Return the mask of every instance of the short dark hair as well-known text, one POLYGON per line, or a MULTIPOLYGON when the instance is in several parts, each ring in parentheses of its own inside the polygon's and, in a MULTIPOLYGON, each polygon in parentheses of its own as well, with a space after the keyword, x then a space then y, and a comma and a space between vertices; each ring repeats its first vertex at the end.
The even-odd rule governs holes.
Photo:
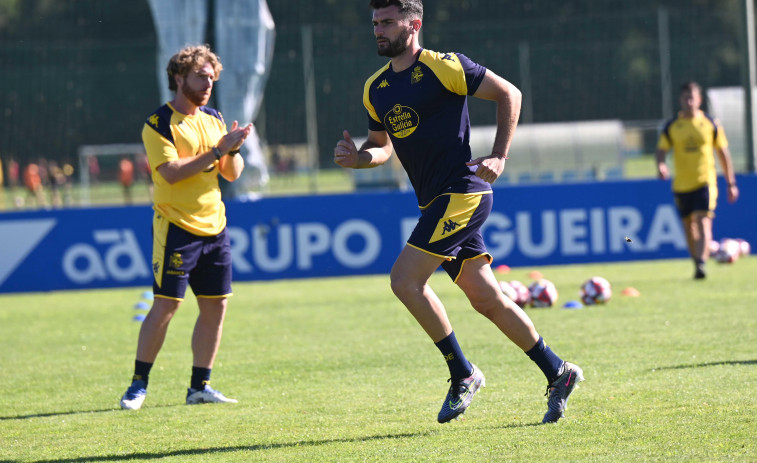
POLYGON ((700 84, 694 81, 688 81, 684 83, 683 83, 680 88, 680 93, 697 91, 701 94, 702 92, 702 88, 700 84))
POLYGON ((423 5, 422 0, 370 0, 370 5, 374 10, 391 6, 397 6, 400 12, 404 18, 419 19, 423 19, 423 5))

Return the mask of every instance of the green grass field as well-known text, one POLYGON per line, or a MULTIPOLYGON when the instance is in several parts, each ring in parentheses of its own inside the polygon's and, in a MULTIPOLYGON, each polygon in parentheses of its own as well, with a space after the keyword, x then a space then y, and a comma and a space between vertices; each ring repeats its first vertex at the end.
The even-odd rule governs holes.
MULTIPOLYGON (((572 396, 566 418, 554 426, 539 424, 546 409, 545 381, 538 368, 487 321, 470 308, 461 292, 440 272, 430 282, 446 306, 466 355, 486 373, 488 386, 478 394, 463 419, 442 426, 434 420, 446 392, 448 371, 438 351, 392 294, 385 276, 236 283, 212 383, 239 404, 186 406, 183 402, 191 368, 189 340, 197 310, 191 297, 176 316, 152 374, 144 409, 134 412, 121 411, 117 402, 130 381, 139 324, 131 319, 141 311, 133 309, 147 288, 28 294, 0 296, 0 369, 3 379, 0 409, 0 461, 106 462, 149 461, 191 462, 202 461, 381 461, 757 461, 757 396, 753 393, 757 378, 756 258, 750 257, 729 265, 711 264, 707 281, 692 281, 690 261, 674 260, 538 268, 561 291, 558 303, 577 298, 579 283, 597 274, 611 281, 615 294, 609 304, 577 310, 527 309, 541 334, 559 355, 582 366, 587 379, 572 396), (638 298, 620 295, 621 289, 631 286, 641 291, 638 298)), ((530 268, 518 268, 499 279, 529 281, 530 268)))

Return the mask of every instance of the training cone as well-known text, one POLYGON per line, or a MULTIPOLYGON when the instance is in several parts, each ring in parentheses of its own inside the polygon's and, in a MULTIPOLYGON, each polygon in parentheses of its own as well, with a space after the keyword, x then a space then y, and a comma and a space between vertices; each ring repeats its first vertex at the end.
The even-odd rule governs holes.
POLYGON ((510 272, 510 267, 506 265, 502 264, 504 265, 499 265, 496 267, 496 271, 499 273, 506 274, 510 272))
POLYGON ((640 292, 636 289, 632 287, 626 287, 628 288, 624 288, 621 292, 622 295, 633 297, 638 297, 640 296, 640 292))

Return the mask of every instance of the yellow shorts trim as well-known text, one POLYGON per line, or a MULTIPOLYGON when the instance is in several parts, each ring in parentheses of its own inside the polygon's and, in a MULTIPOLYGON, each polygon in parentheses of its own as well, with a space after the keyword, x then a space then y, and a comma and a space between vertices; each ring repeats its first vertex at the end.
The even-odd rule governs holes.
POLYGON ((210 296, 206 295, 196 295, 196 298, 216 299, 218 299, 227 298, 233 296, 233 292, 225 295, 214 295, 210 296))
POLYGON ((453 280, 453 283, 457 283, 457 281, 461 275, 465 264, 469 261, 477 259, 482 257, 486 257, 490 265, 493 261, 493 259, 490 254, 486 253, 483 253, 476 256, 465 259, 461 262, 460 269, 460 270, 456 276, 453 280))
POLYGON ((452 260, 456 258, 453 256, 446 256, 438 254, 433 253, 419 247, 413 245, 409 243, 406 243, 406 245, 412 248, 416 249, 425 253, 433 256, 438 257, 447 261, 451 261, 452 260))
POLYGON ((158 294, 156 294, 155 293, 154 298, 159 298, 177 301, 182 302, 185 300, 182 298, 171 297, 158 294))

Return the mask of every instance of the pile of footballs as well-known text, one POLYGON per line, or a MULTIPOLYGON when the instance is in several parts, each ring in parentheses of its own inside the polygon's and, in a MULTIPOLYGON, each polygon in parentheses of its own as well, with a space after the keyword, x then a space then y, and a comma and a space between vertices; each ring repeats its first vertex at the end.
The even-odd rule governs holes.
POLYGON ((751 246, 746 240, 738 238, 724 238, 719 241, 712 240, 709 246, 710 254, 718 263, 732 263, 736 261, 741 257, 746 256, 751 254, 751 246))
MULTIPOLYGON (((498 282, 503 293, 520 307, 543 308, 553 307, 557 302, 559 295, 555 285, 538 272, 531 272, 530 276, 533 281, 527 285, 518 280, 504 281, 498 282)), ((606 304, 612 297, 612 287, 608 280, 600 276, 593 276, 582 283, 579 288, 579 300, 572 300, 565 303, 563 307, 567 309, 575 309, 593 305, 606 304)), ((634 288, 624 288, 621 294, 628 296, 637 297, 641 294, 634 288)))

